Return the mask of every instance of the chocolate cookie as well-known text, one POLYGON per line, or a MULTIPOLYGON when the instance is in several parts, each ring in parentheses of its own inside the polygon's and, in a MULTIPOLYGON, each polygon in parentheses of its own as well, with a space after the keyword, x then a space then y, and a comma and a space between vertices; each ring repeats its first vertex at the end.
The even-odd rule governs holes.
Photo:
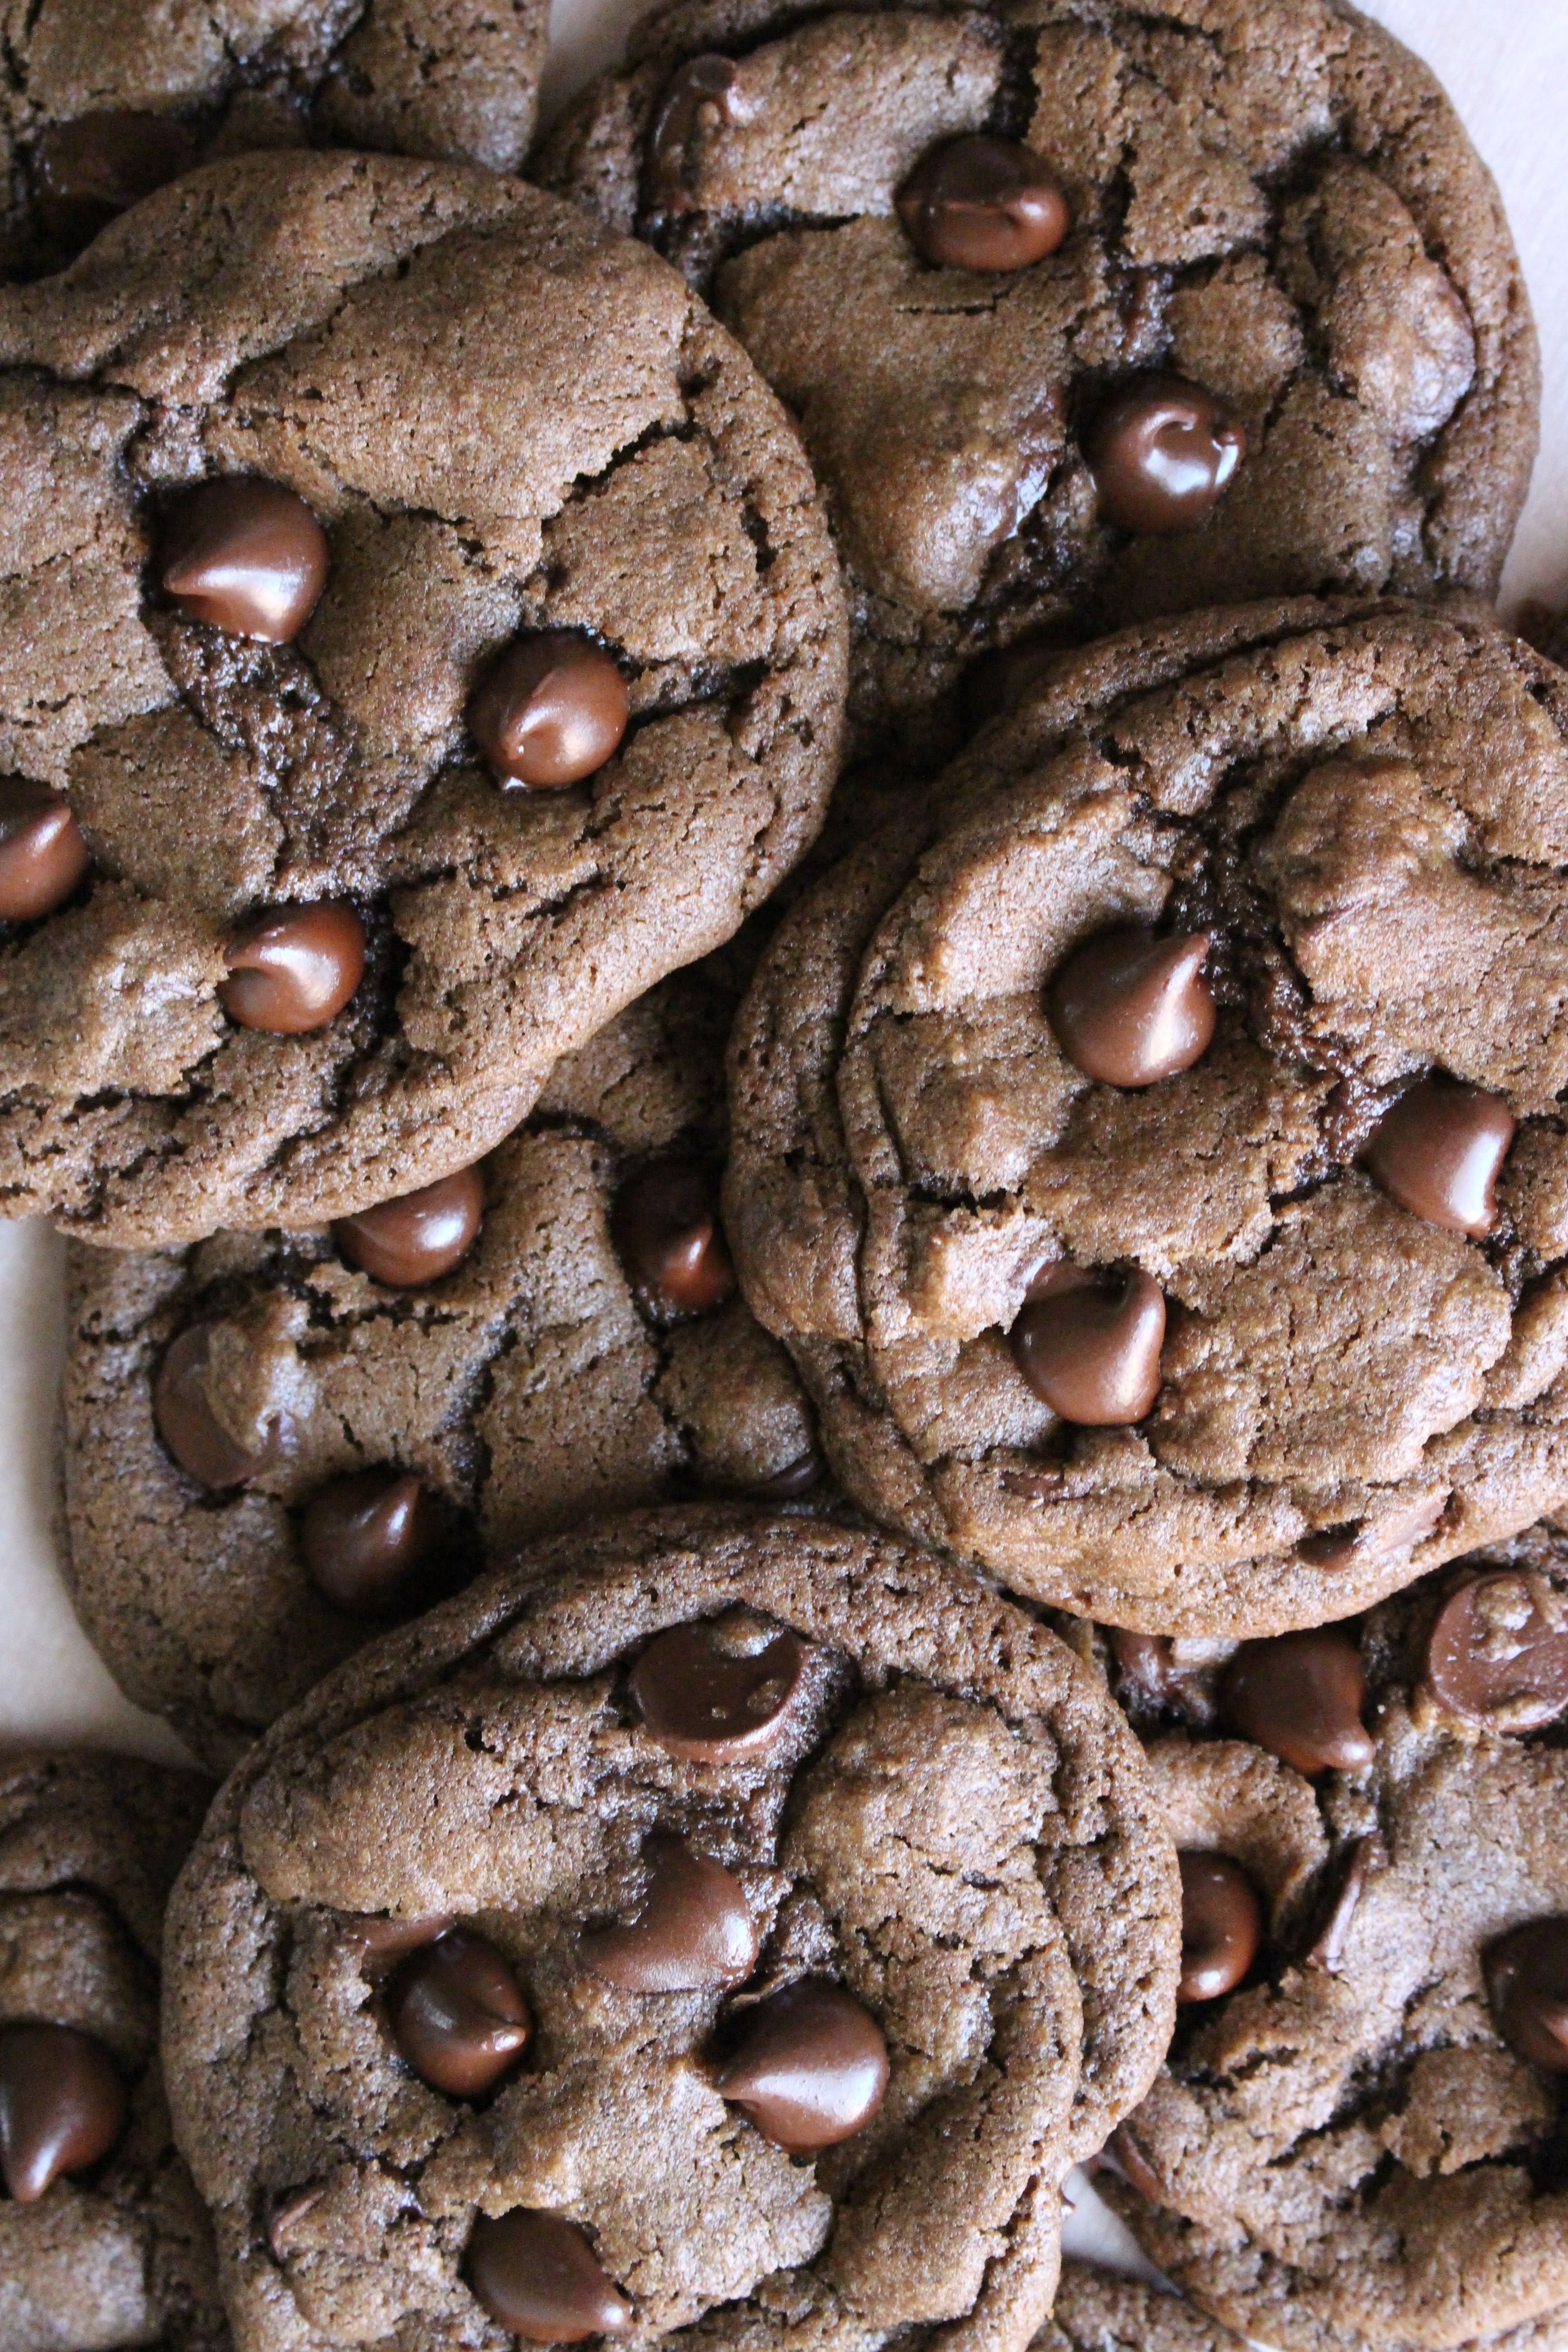
POLYGON ((168 2352, 226 2352, 228 2335, 217 2293, 210 2230, 185 2168, 172 2145, 157 2049, 159 1957, 165 1895, 200 1822, 208 1790, 195 1777, 117 1758, 35 1752, 0 1756, 0 2340, 9 2352, 94 2352, 94 2347, 156 2344, 168 2352))
POLYGON ((1184 1886, 1183 2009, 1166 2072, 1111 2148, 1142 2198, 1114 2200, 1153 2259, 1202 2306, 1242 2334, 1293 2352, 1356 2346, 1447 2347, 1487 2339, 1549 2346, 1568 2327, 1568 2200, 1562 2079, 1568 2071, 1568 1853, 1561 1831, 1568 1782, 1568 1542, 1544 1526, 1446 1569, 1374 1610, 1366 1621, 1243 1645, 1226 1661, 1173 1657, 1163 1645, 1119 1636, 1119 1683, 1150 1729, 1150 1764, 1181 1854, 1184 1886))
POLYGON ((1409 607, 1300 604, 1195 616, 1065 657, 892 828, 845 860, 779 927, 735 1028, 726 1223, 748 1300, 789 1348, 817 1405, 827 1453, 848 1491, 878 1519, 984 1565, 1027 1595, 1151 1632, 1267 1633, 1340 1616, 1568 1498, 1568 677, 1489 625, 1409 607))
POLYGON ((1495 187, 1430 72, 1386 33, 1338 0, 998 1, 970 7, 826 7, 781 0, 679 0, 647 16, 632 35, 629 68, 597 81, 543 143, 535 173, 680 262, 799 418, 850 575, 858 646, 852 709, 865 738, 892 721, 916 757, 931 750, 932 709, 973 656, 1040 631, 1071 636, 1211 603, 1274 594, 1495 589, 1528 484, 1536 439, 1539 361, 1528 302, 1495 187))
POLYGON ((1022 2352, 1047 2311, 1058 2272, 1060 2179, 1142 2093, 1170 2033, 1177 1894, 1170 1842, 1151 1813, 1137 1744, 1095 1675, 1054 1634, 982 1586, 873 1533, 717 1509, 651 1514, 547 1545, 354 1659, 264 1737, 229 1780, 174 1901, 166 2040, 177 2132, 214 2212, 226 2299, 247 2345, 573 2340, 595 2333, 705 2344, 878 2345, 889 2335, 1022 2352))
POLYGON ((0 275, 29 275, 63 266, 121 212, 202 161, 247 150, 330 143, 516 171, 531 139, 548 29, 545 0, 324 0, 150 8, 144 0, 50 0, 8 21, 0 72, 0 126, 5 159, 0 192, 0 275))
POLYGON ((474 1160, 529 1110, 551 1067, 658 979, 724 941, 806 847, 835 774, 846 625, 832 551, 798 442, 748 362, 658 257, 513 180, 385 157, 259 155, 205 168, 138 206, 60 278, 0 292, 0 433, 8 452, 10 572, 0 624, 0 1166, 5 1202, 122 1245, 194 1239, 219 1226, 307 1225, 409 1192, 474 1160))
POLYGON ((482 1559, 594 1516, 699 1489, 788 1496, 816 1487, 823 1469, 811 1415, 787 1356, 741 1302, 716 1207, 723 1146, 722 1048, 736 991, 721 957, 664 982, 553 1073, 533 1117, 475 1172, 465 1252, 450 1269, 418 1265, 419 1238, 395 1235, 402 1262, 365 1266, 377 1214, 310 1234, 222 1234, 183 1253, 121 1254, 72 1244, 65 1398, 68 1578, 83 1624, 128 1694, 171 1718, 195 1750, 226 1769, 256 1733, 367 1636, 471 1578, 482 1559))
POLYGON ((1065 2260, 1050 2321, 1037 2338, 1033 2352, 1243 2352, 1236 2339, 1209 2315, 1174 2294, 1080 2261, 1065 2260))

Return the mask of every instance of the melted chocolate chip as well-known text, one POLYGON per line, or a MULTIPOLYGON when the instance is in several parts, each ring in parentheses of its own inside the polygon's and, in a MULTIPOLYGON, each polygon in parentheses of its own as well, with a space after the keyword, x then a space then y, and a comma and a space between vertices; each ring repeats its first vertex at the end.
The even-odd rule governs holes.
POLYGON ((478 2300, 500 2326, 530 2343, 578 2343, 595 2334, 618 2334, 631 2323, 631 2307, 608 2280, 583 2231, 558 2214, 517 2207, 497 2218, 480 2214, 474 2223, 468 2248, 468 2279, 478 2300))
POLYGON ((727 1870, 673 1837, 650 1840, 647 1855, 653 1876, 636 1921, 584 1933, 578 1944, 583 1958, 595 1974, 618 1989, 634 1993, 661 1993, 738 1983, 749 1974, 756 1959, 759 1940, 743 1889, 727 1870))
POLYGON ((213 1413, 205 1383, 214 1323, 205 1319, 190 1326, 174 1339, 165 1352, 153 1382, 153 1418, 163 1443, 179 1466, 203 1485, 218 1492, 252 1479, 277 1459, 285 1446, 288 1433, 280 1418, 270 1423, 261 1449, 250 1452, 232 1438, 213 1413))
POLYGON ((1323 1924, 1303 1960, 1306 1969, 1334 1974, 1340 1969, 1354 1916, 1373 1868, 1385 1864, 1387 1858, 1381 1838, 1374 1833, 1359 1839, 1323 1924))
POLYGON ((261 914, 232 939, 226 952, 230 977, 220 985, 218 994, 226 1013, 241 1026, 284 1035, 305 1034, 324 1026, 345 1006, 360 983, 365 959, 365 929, 355 909, 347 903, 328 901, 261 914))
POLYGON ((617 750, 628 724, 630 704, 626 685, 611 656, 579 637, 556 632, 521 639, 506 648, 489 667, 469 701, 468 726, 483 757, 500 776, 531 787, 558 787, 582 781, 599 770, 617 750))
POLYGON ((1089 1078, 1121 1087, 1144 1087, 1194 1066, 1211 1044, 1215 1025, 1215 1001, 1202 972, 1211 942, 1207 932, 1161 939, 1143 929, 1121 927, 1091 939, 1071 954, 1054 977, 1047 992, 1047 1011, 1053 1027, 1070 1061, 1089 1078))
POLYGON ((814 1489, 826 1475, 826 1465, 822 1456, 813 1450, 808 1450, 750 1490, 756 1499, 783 1501, 793 1499, 814 1489))
POLYGON ((806 1648, 794 1633, 740 1618, 680 1625, 653 1639, 629 1676, 630 1691, 649 1737, 669 1754, 702 1762, 734 1762, 763 1753, 782 1733, 804 1672, 806 1648))
POLYGON ((413 1475, 374 1469, 337 1480, 318 1492, 307 1507, 301 1525, 301 1552, 314 1582, 330 1601, 352 1615, 384 1615, 410 1604, 421 1570, 441 1542, 442 1520, 436 1499, 413 1475))
POLYGON ((47 125, 39 132, 31 152, 31 177, 35 205, 46 234, 75 250, 89 243, 112 218, 195 165, 196 144, 187 126, 170 116, 131 110, 104 110, 47 125))
POLYGON ((329 568, 329 550, 322 528, 303 500, 279 484, 253 478, 226 477, 202 483, 184 495, 168 516, 160 540, 158 570, 162 590, 185 613, 230 635, 269 644, 289 643, 299 634, 321 596, 329 568))
POLYGON ((1184 2005, 1216 2000, 1240 1983, 1253 1964, 1263 1937, 1261 1905, 1248 1879, 1237 1863, 1225 1855, 1189 1851, 1179 1853, 1183 1899, 1182 1949, 1177 2000, 1184 2005))
POLYGON ((742 2107, 763 2136, 791 2154, 805 2154, 837 2144, 861 2129, 881 2105, 889 2074, 885 2038, 874 2019, 847 1992, 826 1980, 807 1978, 789 1985, 750 2011, 743 2041, 715 2079, 723 2098, 742 2107))
POLYGON ((687 184, 693 163, 691 150, 699 131, 715 129, 731 119, 731 94, 738 77, 738 68, 727 57, 709 52, 687 61, 673 77, 654 121, 648 144, 649 184, 655 208, 677 215, 694 210, 694 199, 687 184))
POLYGON ((89 869, 89 852, 67 799, 47 786, 19 776, 0 777, 0 919, 16 922, 37 920, 51 913, 73 896, 89 869))
POLYGON ((1009 1335, 1014 1358, 1033 1391, 1064 1420, 1088 1427, 1133 1424, 1151 1412, 1161 1387, 1160 1355, 1165 1330, 1165 1302, 1157 1284, 1141 1269, 1109 1277, 1058 1261, 1037 1277, 1009 1335))
POLYGON ((1100 415, 1088 446, 1102 519, 1121 529, 1142 535, 1164 535, 1193 529, 1207 516, 1230 484, 1246 453, 1243 429, 1216 397, 1202 387, 1176 377, 1157 375, 1139 379, 1119 394, 1100 415))
POLYGON ((648 1312, 666 1318, 701 1314, 722 1303, 735 1289, 734 1269, 718 1216, 714 1188, 707 1172, 694 1162, 665 1161, 644 1168, 627 1181, 616 1200, 611 1219, 611 1238, 634 1294, 648 1312))
POLYGON ((72 2028, 39 2022, 0 2026, 0 2168, 8 2195, 18 2203, 36 2202, 59 2176, 93 2166, 110 2153, 123 2131, 128 2113, 127 2093, 108 2051, 92 2036, 72 2028))
POLYGON ((419 1287, 437 1279, 457 1266, 473 1245, 482 1224, 484 1207, 483 1183, 478 1169, 471 1166, 409 1194, 385 1202, 334 1223, 333 1235, 343 1259, 382 1284, 399 1288, 419 1287))
POLYGON ((487 2094, 514 2064, 532 2030, 530 2011, 511 1967, 485 1937, 461 1927, 450 1929, 405 1960, 387 1987, 386 2006, 394 2038, 402 2055, 425 2083, 453 2098, 473 2099, 487 2094))
POLYGON ((927 152, 897 194, 897 208, 911 243, 923 259, 935 266, 986 272, 1014 271, 1054 254, 1068 232, 1071 215, 1065 194, 1041 158, 1023 144, 979 133, 952 138, 927 152))
POLYGON ((1375 1745, 1360 1719, 1365 1695, 1364 1675, 1356 1643, 1338 1629, 1326 1627, 1243 1643, 1226 1671, 1221 1692, 1221 1710, 1234 1728, 1307 1776, 1329 1769, 1358 1770, 1372 1760, 1375 1745))
POLYGON ((1521 1734, 1542 1728, 1568 1707, 1568 1622, 1554 1623, 1544 1615, 1529 1579, 1521 1571, 1505 1570, 1466 1581, 1443 1603, 1427 1636, 1424 1679, 1440 1703, 1467 1720, 1500 1732, 1521 1734))
POLYGON ((1504 2039, 1529 2063, 1552 2073, 1568 2073, 1568 1918, 1559 1915, 1529 1922, 1495 1939, 1482 1954, 1482 1970, 1494 2016, 1504 2039))
POLYGON ((1497 1220, 1496 1183, 1514 1137, 1516 1123, 1503 1098, 1466 1085, 1428 1078, 1409 1088, 1380 1120, 1364 1149, 1365 1163, 1378 1185, 1398 1203, 1429 1223, 1480 1240, 1491 1233, 1497 1220))

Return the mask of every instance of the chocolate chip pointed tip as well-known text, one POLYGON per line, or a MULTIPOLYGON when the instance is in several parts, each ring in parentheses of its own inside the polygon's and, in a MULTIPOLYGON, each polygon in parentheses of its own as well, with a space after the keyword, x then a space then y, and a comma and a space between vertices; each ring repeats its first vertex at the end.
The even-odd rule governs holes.
POLYGON ((1361 1718, 1367 1685, 1356 1642, 1339 1628, 1323 1627, 1243 1643, 1227 1670, 1221 1687, 1221 1709, 1233 1728, 1309 1777, 1331 1769, 1357 1771, 1371 1762, 1376 1746, 1361 1718))
POLYGON ((749 2013, 739 2047, 715 2076, 723 2098, 743 2108, 762 2135, 792 2154, 808 2154, 844 2141, 864 2127, 882 2105, 889 2074, 886 2040, 874 2017, 842 1988, 819 1979, 805 1977, 768 1998, 749 2013))
POLYGON ((363 976, 366 951, 365 926, 354 908, 345 901, 322 901, 299 907, 266 909, 243 927, 230 941, 226 953, 229 976, 218 988, 225 1010, 240 1026, 288 1036, 310 1033, 327 1025, 352 999, 363 976))
POLYGON ((1057 1261, 1037 1278, 1008 1335, 1015 1360, 1033 1391, 1065 1421, 1083 1426, 1123 1426, 1142 1421, 1152 1408, 1161 1387, 1160 1360, 1166 1321, 1164 1297, 1152 1276, 1139 1268, 1110 1276, 1057 1261))
POLYGON ((332 1234, 346 1262, 390 1288, 423 1287, 454 1270, 464 1259, 479 1236, 484 1215, 484 1183, 477 1167, 468 1167, 410 1193, 389 1200, 335 1223, 332 1234))
POLYGON ((158 550, 158 575, 163 592, 188 615, 236 636, 269 644, 286 644, 298 635, 319 600, 327 578, 330 557, 325 533, 306 502, 280 483, 235 475, 204 482, 182 494, 164 520, 158 550))
POLYGON ((1100 1082, 1129 1088, 1145 1087, 1192 1067, 1206 1051, 1215 1032, 1215 1003, 1203 972, 1211 942, 1207 932, 1163 938, 1134 927, 1120 927, 1090 938, 1069 956, 1048 985, 1047 1006, 1052 1025, 1069 1058, 1084 1074, 1100 1082))
POLYGON ((91 2168, 110 2152, 123 2133, 129 2110, 126 2088, 107 2049, 92 2036, 71 2027, 38 2022, 18 2022, 0 2026, 0 2170, 8 2196, 19 2205, 37 2202, 58 2178, 91 2168))
POLYGON ((1482 1954, 1482 1971, 1494 2017, 1505 2040, 1528 2063, 1552 2074, 1568 2074, 1568 1916, 1555 1916, 1528 1921, 1492 1941, 1482 1954))
POLYGON ((966 134, 946 141, 927 152, 900 188, 896 199, 898 212, 914 249, 931 265, 982 272, 1012 272, 1047 257, 1060 247, 1071 225, 1070 207, 1060 185, 1041 157, 1022 143, 984 134, 966 134))
POLYGON ((387 2011, 396 2046, 412 2068, 428 2085, 454 2098, 471 2099, 485 2095, 510 2071, 529 2041, 532 2023, 530 2008, 510 1962, 488 1938, 469 1928, 456 1926, 411 1955, 401 1966, 386 1989, 387 2011))
POLYGON ((14 775, 0 778, 0 920, 21 922, 41 919, 66 903, 75 894, 89 870, 90 854, 68 801, 63 794, 28 778, 14 775))
POLYGON ((1385 1112, 1364 1148, 1365 1165, 1379 1186, 1402 1206, 1431 1224, 1479 1240, 1487 1237, 1497 1225, 1496 1185, 1516 1133, 1516 1121, 1502 1097, 1437 1076, 1418 1081, 1385 1112))
POLYGON ((727 1870, 679 1838, 662 1837, 651 1840, 646 1854, 651 1880, 636 1918, 584 1933, 578 1941, 581 1957, 595 1975, 619 1990, 637 1994, 664 1993, 739 1983, 752 1971, 760 1945, 743 1886, 727 1870))
POLYGON ((694 1161, 673 1160, 655 1162, 636 1171, 622 1187, 612 1211, 610 1234, 633 1293, 652 1314, 670 1318, 708 1313, 733 1294, 737 1278, 719 1216, 716 1187, 708 1171, 694 1161))
POLYGON ((531 2344, 578 2343, 595 2335, 620 2335, 632 2324, 632 2306, 608 2279, 584 2231, 560 2214, 516 2207, 498 2216, 479 2215, 469 2239, 467 2262, 468 2280, 479 2301, 500 2326, 531 2344))
POLYGON ((555 788, 584 781, 604 766, 619 747, 630 719, 628 687, 611 656, 587 640, 560 631, 519 639, 494 659, 477 686, 468 707, 468 726, 482 756, 500 778, 538 789, 555 788))
POLYGON ((1204 387, 1172 375, 1140 377, 1114 396, 1098 419, 1087 446, 1102 519, 1121 529, 1142 536, 1161 536, 1194 529, 1213 510, 1233 481, 1246 454, 1246 433, 1223 402, 1204 387))
POLYGON ((436 1496, 413 1474, 378 1468, 341 1478, 318 1490, 306 1507, 300 1528, 300 1549, 314 1583, 331 1602, 353 1615, 378 1616, 405 1605, 421 1571, 439 1546, 444 1528, 436 1496))

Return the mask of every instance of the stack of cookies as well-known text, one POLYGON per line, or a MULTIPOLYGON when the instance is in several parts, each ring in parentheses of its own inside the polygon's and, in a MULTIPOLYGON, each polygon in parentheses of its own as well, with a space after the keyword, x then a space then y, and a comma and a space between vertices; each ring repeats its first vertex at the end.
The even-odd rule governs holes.
POLYGON ((174 1726, 199 1772, 29 1753, 0 1769, 0 2352, 478 2352, 608 2338, 708 2352, 1554 2351, 1568 2321, 1568 673, 1500 625, 1493 604, 1535 452, 1539 368, 1528 301, 1494 187, 1426 69, 1342 0, 978 0, 971 6, 667 0, 531 152, 543 9, 438 0, 167 13, 53 0, 7 37, 0 392, 8 553, 0 627, 0 1178, 5 1203, 70 1235, 61 1521, 78 1614, 124 1691, 174 1726), (1087 2162, 1124 2230, 1122 2271, 1061 2263, 1068 2170, 1087 2162))

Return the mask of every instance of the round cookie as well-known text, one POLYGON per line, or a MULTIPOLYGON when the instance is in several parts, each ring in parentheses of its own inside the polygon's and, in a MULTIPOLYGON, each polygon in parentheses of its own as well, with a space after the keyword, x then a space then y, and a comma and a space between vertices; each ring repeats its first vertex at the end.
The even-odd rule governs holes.
POLYGON ((1152 1772, 1183 1861, 1184 2004, 1166 2071, 1110 2150, 1139 2195, 1108 2192, 1152 2258, 1201 2306, 1242 2335, 1295 2352, 1338 2347, 1559 2343, 1568 2324, 1568 2196, 1563 2190, 1562 2084, 1568 2062, 1553 1957, 1568 1948, 1568 1864, 1560 1830, 1568 1778, 1568 1549, 1560 1528, 1547 1525, 1440 1570, 1349 1626, 1331 1626, 1200 1658, 1180 1645, 1115 1635, 1115 1684, 1144 1727, 1152 1772))
POLYGON ((470 0, 218 0, 195 7, 186 0, 46 0, 8 24, 0 83, 4 177, 0 184, 0 276, 29 276, 64 266, 117 214, 204 160, 244 151, 329 142, 515 172, 531 136, 548 26, 545 0, 507 0, 479 8, 470 0))
POLYGON ((787 1356, 740 1301, 715 1213, 723 1145, 722 1049, 737 989, 723 954, 663 982, 554 1071, 531 1118, 483 1163, 483 1225, 452 1272, 410 1290, 377 1282, 347 1257, 331 1232, 219 1235, 182 1253, 123 1254, 70 1245, 65 1407, 66 1571, 81 1622, 128 1695, 169 1717, 193 1749, 226 1770, 258 1732, 355 1646, 523 1541, 692 1489, 784 1496, 811 1489, 823 1471, 810 1412, 787 1356), (205 1413, 159 1396, 165 1371, 194 1328, 208 1335, 195 1382, 205 1413), (234 1459, 207 1464, 215 1422, 234 1459))
POLYGON ((0 1180, 10 1213, 39 1211, 117 1246, 194 1239, 220 1226, 304 1225, 406 1193, 477 1159, 530 1109, 551 1066, 663 975, 722 943, 801 855, 819 826, 835 770, 846 629, 835 562, 799 444, 750 363, 658 258, 514 180, 387 157, 252 155, 192 173, 116 224, 62 278, 0 293, 0 427, 11 480, 9 582, 0 618, 0 905, 11 910, 0 952, 0 1180))
POLYGON ((876 1534, 717 1508, 650 1514, 546 1545, 352 1661, 268 1733, 230 1779, 174 1902, 166 2041, 178 2134, 214 2213, 225 2294, 244 2342, 332 2346, 397 2332, 499 2348, 510 2333, 627 2331, 635 2341, 878 2344, 894 2326, 915 2340, 1024 2348, 1048 2310, 1058 2259, 1060 2179, 1147 2086, 1170 2032, 1177 1895, 1170 1841, 1151 1815, 1137 1744, 1097 1677, 1057 1637, 990 1591, 876 1534), (454 1971, 487 1994, 474 2030, 430 2033, 437 1986, 454 1971), (529 2243, 552 2252, 572 2328, 529 2306, 529 2243), (487 2059, 479 2026, 507 2018, 507 2045, 487 2059))
POLYGON ((172 2145, 157 2048, 160 1943, 166 1893, 198 1826, 209 1790, 196 1777, 121 1758, 37 1751, 0 1756, 0 2337, 10 2352, 157 2343, 166 2352, 226 2352, 229 2340, 217 2290, 210 2231, 186 2169, 172 2145))
POLYGON ((1562 1129, 1568 983, 1568 678, 1490 625, 1427 609, 1300 604, 1194 616, 1064 657, 892 826, 843 861, 779 927, 734 1029, 726 1223, 745 1296, 795 1357, 844 1486, 876 1519, 983 1565, 1031 1597, 1149 1632, 1268 1633, 1347 1614, 1445 1559, 1513 1531, 1568 1496, 1568 1168, 1562 1129))
POLYGON ((857 644, 851 709, 863 743, 892 726, 903 757, 944 756, 931 712, 968 661, 1036 631, 1080 638, 1148 616, 1265 594, 1496 590, 1536 447, 1539 362, 1527 298, 1495 187, 1431 73, 1386 33, 1339 0, 1112 0, 1090 12, 1047 0, 941 8, 792 5, 789 0, 682 0, 648 14, 631 35, 629 68, 598 80, 542 144, 534 173, 682 264, 800 420, 849 574, 857 644))

